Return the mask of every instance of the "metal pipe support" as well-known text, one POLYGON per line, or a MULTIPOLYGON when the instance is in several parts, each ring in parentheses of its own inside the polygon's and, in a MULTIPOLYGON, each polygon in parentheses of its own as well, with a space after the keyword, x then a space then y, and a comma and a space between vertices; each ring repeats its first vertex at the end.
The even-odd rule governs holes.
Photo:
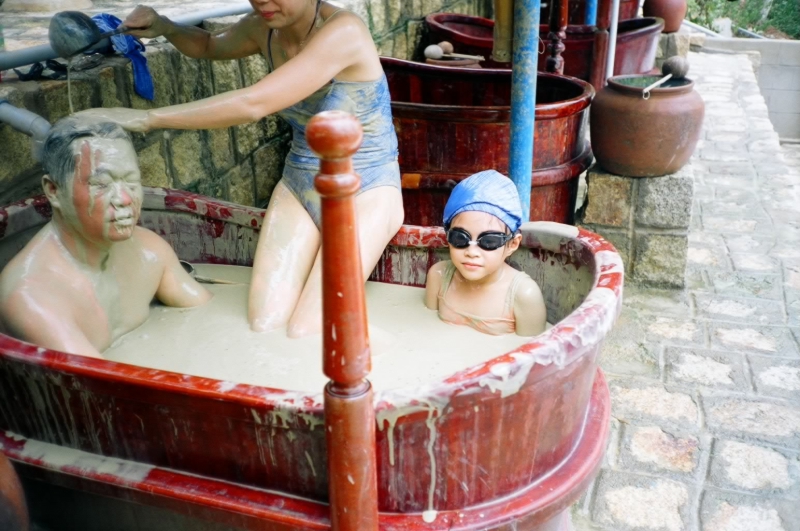
MULTIPOLYGON (((49 44, 45 44, 24 49, 0 53, 0 71, 23 66, 34 63, 57 58, 58 56, 49 44)), ((248 3, 237 3, 229 6, 176 16, 170 18, 174 23, 185 25, 197 25, 206 19, 243 14, 252 11, 252 6, 248 3)), ((105 39, 90 49, 92 50, 107 45, 107 40, 105 39)))
POLYGON ((535 112, 539 34, 541 0, 515 0, 514 11, 514 31, 512 69, 511 117, 510 138, 509 173, 518 190, 522 206, 523 220, 528 220, 530 215, 531 180, 533 163, 535 112))

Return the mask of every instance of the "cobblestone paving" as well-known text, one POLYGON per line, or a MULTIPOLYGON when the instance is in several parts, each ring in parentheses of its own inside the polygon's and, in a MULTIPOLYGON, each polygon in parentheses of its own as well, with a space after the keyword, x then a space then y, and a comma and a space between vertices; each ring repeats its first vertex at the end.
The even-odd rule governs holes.
POLYGON ((601 363, 608 376, 612 399, 612 436, 601 474, 589 493, 573 511, 576 530, 721 531, 800 531, 800 292, 800 146, 781 146, 771 124, 749 60, 746 55, 690 54, 691 75, 706 103, 704 133, 693 159, 696 186, 688 260, 688 290, 678 293, 626 287, 625 305, 616 329, 605 347, 601 363))

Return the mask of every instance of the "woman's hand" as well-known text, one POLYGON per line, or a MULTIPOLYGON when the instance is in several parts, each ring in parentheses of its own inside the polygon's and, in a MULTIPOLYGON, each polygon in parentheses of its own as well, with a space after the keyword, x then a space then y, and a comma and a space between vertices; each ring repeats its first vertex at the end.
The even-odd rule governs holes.
POLYGON ((154 38, 165 34, 169 27, 169 22, 162 17, 153 9, 147 6, 138 5, 128 16, 122 24, 129 29, 128 33, 133 36, 143 38, 154 38))
POLYGON ((129 131, 143 133, 151 129, 150 119, 148 111, 123 108, 95 108, 76 113, 76 116, 93 119, 98 121, 113 122, 118 124, 125 129, 129 131))

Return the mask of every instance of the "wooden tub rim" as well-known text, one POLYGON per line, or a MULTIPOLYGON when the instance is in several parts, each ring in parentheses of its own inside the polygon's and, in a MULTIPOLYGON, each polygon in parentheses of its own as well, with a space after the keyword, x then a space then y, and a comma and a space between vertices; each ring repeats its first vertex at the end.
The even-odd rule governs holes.
MULTIPOLYGON (((466 44, 474 46, 481 46, 491 48, 493 42, 493 38, 470 35, 453 28, 449 28, 443 23, 452 22, 464 24, 470 24, 491 29, 495 25, 493 20, 482 17, 453 13, 440 13, 428 14, 425 18, 425 23, 441 32, 449 32, 457 35, 466 44)), ((643 34, 661 32, 664 26, 664 20, 659 17, 639 17, 618 21, 617 43, 630 40, 643 34), (637 26, 629 30, 627 26, 637 26), (642 21, 648 21, 647 25, 642 23, 642 21)), ((578 39, 593 40, 596 26, 584 24, 568 24, 565 30, 568 36, 574 36, 578 39)), ((540 23, 540 28, 548 28, 547 23, 540 23)))
MULTIPOLYGON (((462 118, 458 121, 496 121, 507 116, 510 120, 510 105, 490 106, 450 105, 404 102, 391 100, 392 112, 401 111, 396 117, 405 117, 413 113, 424 113, 426 119, 436 120, 439 114, 438 119, 451 121, 455 118, 462 118), (466 110, 469 114, 469 118, 464 118, 466 110), (485 113, 485 117, 479 116, 485 113)), ((556 102, 535 104, 535 120, 549 120, 574 115, 589 107, 595 95, 595 90, 588 82, 567 75, 537 72, 537 78, 557 83, 576 85, 582 92, 577 96, 556 102)), ((488 68, 476 69, 457 68, 420 63, 393 58, 381 57, 381 63, 391 64, 431 74, 453 74, 454 70, 466 77, 493 77, 510 78, 511 69, 492 69, 488 68)))
MULTIPOLYGON (((621 309, 624 268, 622 261, 612 244, 598 235, 581 228, 552 222, 527 222, 522 227, 523 247, 538 247, 546 251, 580 257, 594 268, 591 286, 580 305, 551 329, 509 352, 422 386, 375 391, 376 411, 418 404, 428 399, 450 399, 460 394, 480 392, 493 383, 514 379, 520 386, 501 390, 502 397, 513 394, 577 360, 594 348, 611 329, 621 309), (551 367, 534 380, 526 376, 536 364, 551 367)), ((41 347, 0 333, 0 357, 77 376, 102 378, 108 381, 136 385, 151 389, 215 400, 222 400, 244 406, 322 415, 322 389, 317 393, 278 389, 189 375, 67 353, 41 347)), ((188 213, 259 229, 265 210, 243 206, 179 190, 144 187, 145 195, 143 209, 188 213), (230 211, 232 218, 221 218, 230 211)), ((49 206, 42 195, 0 208, 0 239, 40 225, 44 216, 42 206, 49 206), (9 215, 21 215, 23 222, 10 224, 9 215), (29 215, 35 209, 40 215, 29 215)), ((443 248, 447 246, 443 227, 403 226, 388 245, 406 247, 443 248)))

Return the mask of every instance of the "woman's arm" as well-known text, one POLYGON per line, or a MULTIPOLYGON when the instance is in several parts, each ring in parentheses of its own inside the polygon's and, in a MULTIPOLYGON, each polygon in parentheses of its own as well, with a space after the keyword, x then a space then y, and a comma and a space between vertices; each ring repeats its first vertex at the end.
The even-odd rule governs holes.
POLYGON ((335 18, 321 29, 298 55, 252 86, 191 103, 151 110, 148 117, 150 128, 190 129, 223 128, 256 121, 303 100, 332 80, 344 70, 354 65, 364 57, 366 45, 372 48, 372 54, 376 53, 370 36, 362 22, 354 16, 342 16, 335 18))
POLYGON ((137 6, 122 23, 133 30, 128 33, 136 37, 153 38, 163 35, 183 54, 196 59, 234 59, 246 57, 259 52, 258 44, 253 38, 253 32, 259 21, 253 12, 240 19, 237 23, 218 34, 213 34, 200 28, 176 24, 147 6, 137 6))
MULTIPOLYGON (((347 69, 352 76, 361 73, 361 64, 369 64, 369 54, 378 57, 369 32, 358 17, 351 15, 336 17, 323 27, 298 55, 252 86, 190 103, 145 111, 121 108, 109 109, 91 109, 77 114, 115 122, 130 131, 145 132, 151 129, 206 129, 223 128, 257 121, 266 116, 288 107, 304 99, 347 69)), ((365 65, 362 70, 372 72, 365 65)), ((373 72, 373 80, 379 77, 373 72)))

